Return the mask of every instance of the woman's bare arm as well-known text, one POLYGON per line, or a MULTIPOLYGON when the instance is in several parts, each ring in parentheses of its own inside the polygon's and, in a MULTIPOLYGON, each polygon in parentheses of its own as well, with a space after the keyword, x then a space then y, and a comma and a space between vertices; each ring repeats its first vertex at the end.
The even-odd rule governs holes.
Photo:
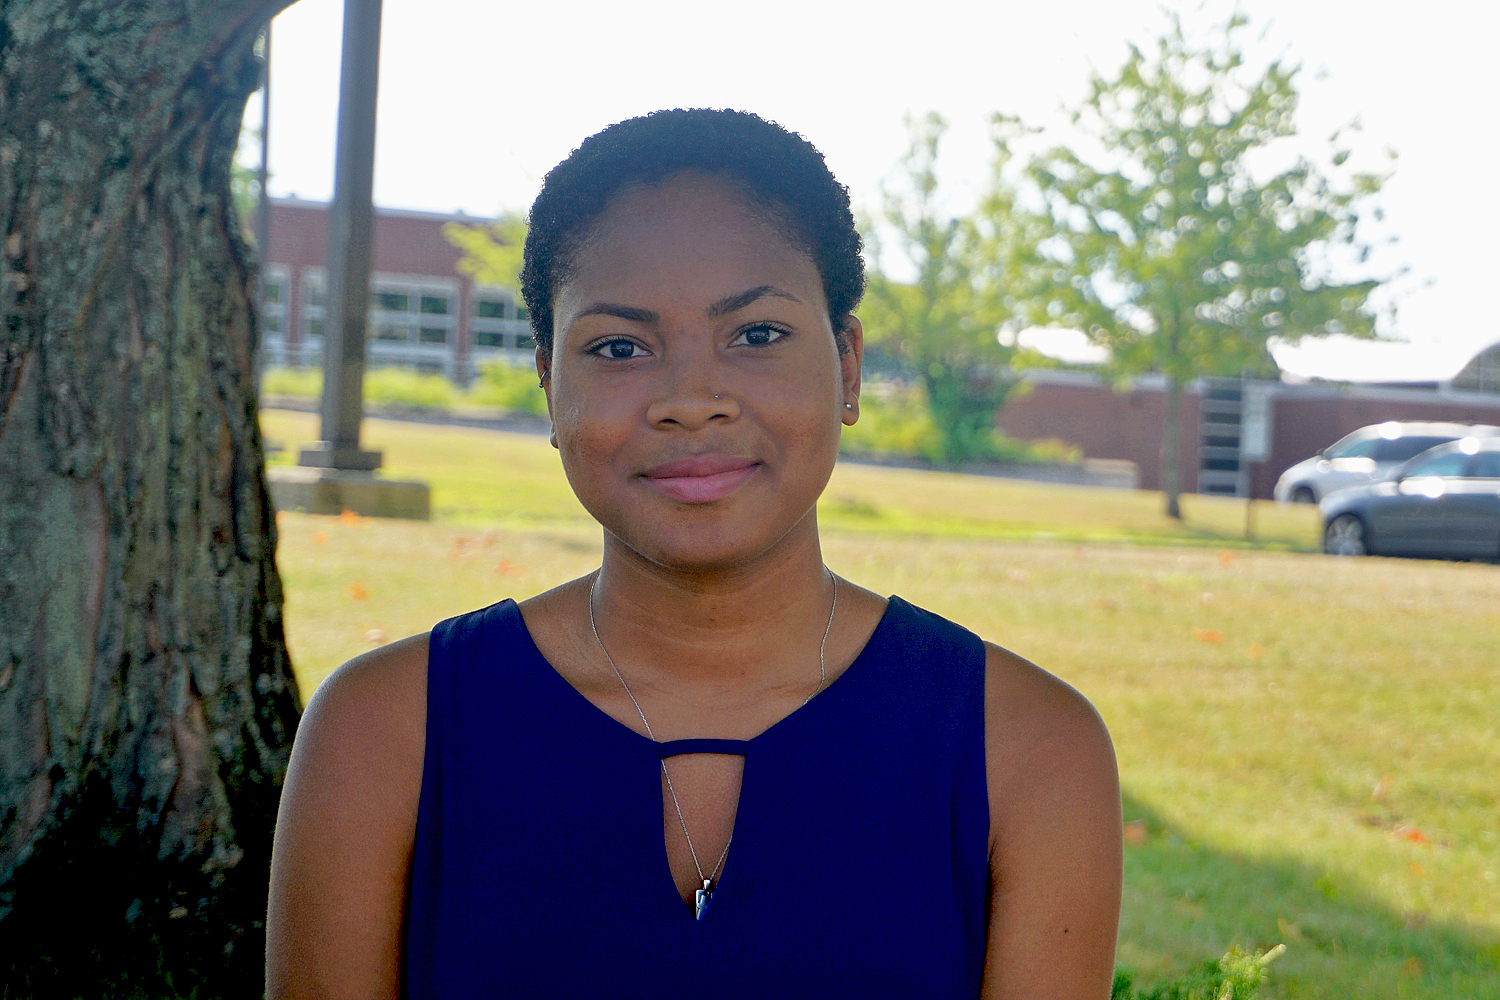
POLYGON ((271 1000, 287 998, 399 997, 401 932, 424 757, 427 636, 422 634, 370 652, 340 667, 318 687, 300 723, 281 800, 273 851, 267 934, 266 996, 271 1000))
POLYGON ((1121 892, 1122 845, 1119 783, 1113 749, 1104 724, 1087 700, 1072 688, 1014 654, 989 645, 986 686, 986 748, 991 819, 991 868, 992 898, 982 997, 986 1000, 1107 1000, 1111 988, 1121 892))

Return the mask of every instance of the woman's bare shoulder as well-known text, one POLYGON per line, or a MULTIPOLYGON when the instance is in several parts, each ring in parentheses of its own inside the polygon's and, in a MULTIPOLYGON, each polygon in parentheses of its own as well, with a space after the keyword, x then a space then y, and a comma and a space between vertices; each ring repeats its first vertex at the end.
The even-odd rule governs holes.
POLYGON ((278 817, 272 867, 268 923, 267 996, 275 998, 314 996, 396 996, 399 992, 400 931, 424 757, 427 637, 424 633, 369 652, 337 668, 313 693, 298 729, 278 817))
POLYGON ((321 721, 327 715, 330 725, 348 724, 362 719, 369 725, 389 724, 399 728, 408 728, 414 714, 425 725, 425 702, 429 633, 421 633, 397 641, 357 656, 336 669, 319 685, 307 706, 304 725, 310 717, 321 721))
POLYGON ((313 789, 342 801, 336 807, 350 815, 389 813, 399 826, 413 813, 420 785, 425 743, 428 636, 425 632, 360 655, 339 667, 320 684, 309 701, 297 731, 288 781, 288 792, 296 803, 298 794, 313 789))
POLYGON ((1037 778, 1041 772, 1076 772, 1077 768, 1115 770, 1112 742, 1102 719, 1087 698, 1066 682, 1017 654, 986 641, 985 711, 987 755, 991 764, 992 779, 1037 778))
POLYGON ((1086 698, 1065 682, 1014 653, 987 643, 985 713, 987 780, 990 806, 991 910, 983 996, 986 1000, 1026 996, 1080 997, 1107 996, 1112 973, 1121 891, 1121 828, 1119 783, 1112 743, 1103 721, 1086 698))

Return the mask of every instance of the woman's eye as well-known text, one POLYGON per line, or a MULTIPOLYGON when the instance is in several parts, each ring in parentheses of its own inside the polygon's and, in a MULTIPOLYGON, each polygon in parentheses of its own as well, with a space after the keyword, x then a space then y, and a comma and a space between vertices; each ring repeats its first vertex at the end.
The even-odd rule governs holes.
POLYGON ((594 347, 591 352, 608 358, 622 360, 642 356, 646 353, 633 341, 625 339, 616 339, 607 341, 594 347))
POLYGON ((732 345, 764 346, 774 342, 786 336, 785 332, 774 327, 762 325, 750 327, 740 333, 732 345))

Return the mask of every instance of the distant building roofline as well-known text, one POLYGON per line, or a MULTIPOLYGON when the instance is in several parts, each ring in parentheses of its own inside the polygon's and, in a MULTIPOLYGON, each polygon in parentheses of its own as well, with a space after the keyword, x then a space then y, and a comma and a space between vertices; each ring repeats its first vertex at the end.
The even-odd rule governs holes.
MULTIPOLYGON (((470 215, 462 212, 454 213, 439 213, 426 211, 385 207, 375 205, 376 216, 406 218, 437 222, 456 222, 468 224, 490 224, 499 220, 486 217, 470 215)), ((272 206, 286 208, 321 211, 326 211, 331 207, 328 202, 299 198, 295 196, 287 197, 273 197, 269 200, 272 206)))

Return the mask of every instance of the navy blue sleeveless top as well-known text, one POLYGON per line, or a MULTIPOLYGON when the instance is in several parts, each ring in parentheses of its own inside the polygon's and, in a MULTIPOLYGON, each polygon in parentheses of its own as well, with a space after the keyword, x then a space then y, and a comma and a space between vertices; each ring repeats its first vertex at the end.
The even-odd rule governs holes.
POLYGON ((974 1000, 979 995, 988 911, 988 811, 983 742, 984 649, 977 636, 894 596, 868 643, 847 671, 801 708, 749 741, 655 743, 607 716, 564 680, 540 655, 513 600, 442 622, 432 631, 428 667, 426 750, 405 929, 404 983, 412 998, 682 998, 974 1000), (695 749, 746 755, 733 841, 709 909, 699 921, 675 889, 665 855, 659 759, 695 749))

